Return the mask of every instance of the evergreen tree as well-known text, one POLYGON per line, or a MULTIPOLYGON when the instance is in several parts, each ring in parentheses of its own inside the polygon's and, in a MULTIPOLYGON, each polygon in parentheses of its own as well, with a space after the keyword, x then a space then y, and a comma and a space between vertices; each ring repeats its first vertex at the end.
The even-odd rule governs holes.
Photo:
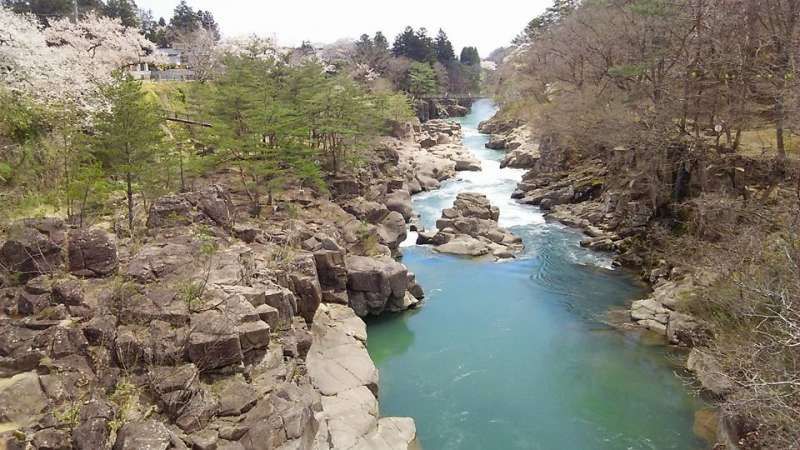
POLYGON ((263 194, 271 203, 274 192, 281 190, 290 180, 299 180, 306 185, 324 187, 323 170, 334 177, 357 162, 361 153, 390 118, 410 116, 410 108, 405 97, 394 94, 376 95, 367 92, 347 75, 329 76, 314 62, 292 66, 256 57, 228 55, 224 61, 226 69, 223 76, 203 89, 208 113, 212 118, 213 127, 209 129, 209 137, 216 148, 219 163, 234 166, 251 202, 253 215, 260 212, 263 194))
POLYGON ((384 73, 388 65, 388 61, 391 55, 388 49, 388 43, 382 33, 377 32, 373 40, 368 34, 362 34, 355 44, 355 54, 354 58, 355 62, 367 65, 380 73, 384 73))
POLYGON ((388 53, 389 49, 389 45, 388 41, 381 31, 377 31, 374 36, 373 41, 374 47, 377 49, 388 53))
POLYGON ((408 92, 414 97, 419 98, 428 95, 435 94, 437 90, 437 78, 434 70, 428 63, 413 62, 409 70, 408 79, 408 92))
POLYGON ((98 113, 95 118, 96 130, 96 154, 110 172, 123 180, 126 190, 129 229, 133 234, 134 204, 134 189, 144 174, 148 172, 157 161, 158 151, 163 138, 161 126, 162 119, 158 107, 147 98, 140 82, 118 72, 113 83, 103 87, 102 93, 109 106, 109 110, 98 113))
POLYGON ((428 36, 426 28, 421 28, 416 31, 409 26, 399 35, 395 39, 392 52, 395 56, 404 56, 419 62, 433 62, 436 58, 432 39, 428 36))
MULTIPOLYGON (((313 79, 288 81, 283 67, 277 67, 273 61, 247 56, 228 56, 225 60, 225 73, 214 86, 208 107, 209 112, 213 118, 212 139, 219 152, 220 163, 234 165, 251 203, 251 214, 258 215, 261 209, 261 194, 267 194, 270 203, 274 192, 278 190, 286 179, 293 176, 315 181, 319 179, 319 170, 314 161, 311 149, 308 144, 308 130, 301 112, 288 99, 297 98, 305 83, 316 84, 313 79)), ((316 67, 318 78, 322 71, 316 67)))
POLYGON ((197 13, 197 19, 199 22, 201 27, 211 32, 214 36, 217 41, 221 38, 218 24, 210 11, 198 10, 197 13))
POLYGON ((371 65, 372 68, 376 70, 381 74, 385 73, 388 68, 391 55, 388 41, 381 31, 377 31, 374 36, 373 41, 373 55, 371 65))
POLYGON ((174 10, 173 16, 170 22, 170 27, 176 32, 191 32, 196 30, 200 26, 199 17, 192 7, 187 4, 185 0, 181 0, 174 10))
POLYGON ((436 59, 443 64, 447 65, 456 58, 452 44, 443 30, 439 29, 434 45, 434 50, 436 54, 436 59))
POLYGON ((480 65, 480 57, 478 51, 476 47, 464 47, 461 52, 460 57, 460 62, 465 65, 480 65))
POLYGON ((124 26, 131 27, 137 27, 139 24, 139 19, 138 8, 133 0, 108 0, 104 8, 104 14, 109 17, 121 19, 120 20, 124 26))
POLYGON ((370 58, 374 48, 374 44, 370 36, 366 34, 362 34, 359 39, 355 43, 355 56, 357 61, 361 63, 369 63, 370 58))
POLYGON ((91 12, 96 12, 100 14, 104 14, 104 4, 99 0, 2 0, 2 6, 10 9, 18 13, 34 14, 46 27, 50 21, 67 17, 73 18, 77 10, 79 17, 91 12))

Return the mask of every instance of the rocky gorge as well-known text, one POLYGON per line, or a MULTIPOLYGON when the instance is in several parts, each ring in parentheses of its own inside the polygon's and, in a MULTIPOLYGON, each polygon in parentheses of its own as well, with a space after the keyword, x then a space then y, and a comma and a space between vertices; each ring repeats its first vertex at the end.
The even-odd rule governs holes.
MULTIPOLYGON (((482 172, 462 172, 457 178, 441 183, 440 189, 415 195, 411 203, 420 216, 414 226, 418 234, 403 244, 403 260, 426 288, 426 306, 419 310, 368 320, 369 350, 381 371, 381 409, 390 415, 414 415, 423 447, 469 449, 494 448, 618 448, 621 442, 633 448, 703 448, 702 440, 692 432, 695 413, 702 417, 701 406, 689 395, 681 381, 673 375, 671 349, 629 342, 632 334, 615 331, 601 317, 644 293, 623 270, 612 270, 612 260, 604 253, 579 245, 585 237, 543 217, 542 209, 511 199, 526 170, 503 165, 504 152, 485 147, 491 138, 478 132, 478 123, 496 112, 491 102, 481 99, 467 118, 459 119, 467 148, 480 160, 482 172), (493 257, 491 245, 504 240, 511 246, 493 257), (449 253, 446 240, 457 243, 449 253), (535 398, 536 407, 530 408, 530 398, 535 398)), ((535 141, 526 149, 539 149, 535 141)))
POLYGON ((410 449, 417 445, 414 419, 381 416, 378 406, 379 390, 378 372, 367 351, 364 317, 420 307, 425 294, 412 273, 395 259, 414 215, 410 194, 434 189, 461 170, 480 170, 480 163, 462 147, 459 124, 435 120, 397 125, 393 136, 382 139, 368 162, 356 171, 331 181, 331 197, 299 188, 285 192, 261 218, 248 216, 248 200, 229 173, 220 172, 206 180, 206 188, 157 198, 141 215, 145 231, 134 239, 117 232, 113 218, 89 228, 76 228, 57 218, 28 219, 13 223, 0 242, 0 306, 0 438, 3 448, 64 449, 329 449, 410 449))
MULTIPOLYGON (((391 135, 380 139, 365 165, 330 181, 330 196, 299 188, 286 190, 258 219, 248 216, 248 198, 226 172, 215 173, 199 190, 157 198, 142 214, 146 233, 134 240, 118 232, 113 220, 77 230, 56 218, 24 220, 8 230, 0 248, 0 262, 6 271, 2 291, 2 403, 3 440, 9 448, 25 448, 376 449, 442 448, 455 442, 464 448, 516 447, 521 442, 564 442, 558 425, 544 420, 531 435, 519 436, 522 426, 510 419, 465 443, 459 436, 480 432, 485 425, 455 426, 448 419, 471 408, 455 393, 451 405, 427 405, 436 396, 426 391, 456 388, 469 378, 470 393, 498 384, 519 393, 519 384, 488 379, 490 362, 476 356, 474 365, 461 358, 486 341, 514 350, 502 358, 503 364, 553 386, 562 385, 562 365, 535 363, 548 348, 523 342, 554 342, 550 333, 565 324, 570 348, 563 352, 582 362, 601 354, 615 366, 632 368, 625 378, 629 384, 671 373, 661 354, 622 351, 617 343, 582 331, 584 324, 557 311, 560 302, 579 302, 577 308, 595 308, 581 298, 551 296, 565 285, 552 273, 577 274, 576 285, 587 283, 605 293, 605 283, 618 283, 614 275, 583 275, 561 259, 579 243, 571 238, 554 254, 549 242, 562 242, 565 232, 541 224, 534 206, 567 224, 583 227, 590 236, 581 240, 586 262, 599 250, 623 251, 631 234, 597 206, 607 172, 595 167, 559 172, 562 163, 527 131, 500 131, 523 156, 510 164, 508 154, 476 152, 476 125, 467 120, 396 124, 391 135), (464 320, 441 336, 427 335, 414 350, 397 359, 376 356, 385 341, 383 326, 443 314, 464 320), (449 303, 455 295, 470 308, 492 298, 508 312, 495 313, 494 321, 531 320, 535 322, 488 328, 474 319, 487 316, 449 303), (414 401, 414 408, 398 408, 398 383, 412 382, 419 371, 430 375, 400 396, 414 401), (407 358, 437 360, 436 369, 414 359, 401 370, 390 362, 407 358), (534 299, 543 310, 520 310, 519 297, 534 299), (472 332, 440 342, 439 337, 484 326, 487 336, 472 332), (534 287, 515 278, 514 273, 534 274, 534 287), (429 250, 437 262, 435 268, 419 262, 429 250), (470 345, 470 351, 444 351, 452 345, 470 345)), ((680 344, 705 339, 704 324, 674 309, 666 298, 684 286, 680 269, 654 271, 654 297, 634 303, 636 323, 661 331, 680 344)), ((628 416, 629 403, 614 400, 611 407, 626 414, 631 427, 616 431, 632 440, 695 443, 681 416, 645 421, 641 411, 628 416)), ((676 398, 681 411, 693 408, 679 385, 665 379, 645 389, 627 392, 657 410, 675 408, 655 398, 676 398)), ((580 406, 583 390, 558 388, 536 394, 544 411, 561 408, 564 395, 580 406)), ((493 404, 493 414, 526 420, 528 415, 513 411, 513 400, 499 405, 486 397, 481 404, 493 404)), ((595 395, 615 389, 610 374, 595 366, 595 395)), ((713 375, 714 359, 695 351, 689 366, 713 375)), ((608 438, 590 427, 572 434, 576 444, 608 438)), ((598 303, 608 309, 630 288, 617 287, 598 303)), ((722 394, 731 388, 727 380, 708 375, 707 383, 722 394)), ((590 408, 589 424, 606 420, 590 408)), ((491 109, 481 100, 475 118, 491 109)), ((440 318, 430 325, 441 331, 440 318)))

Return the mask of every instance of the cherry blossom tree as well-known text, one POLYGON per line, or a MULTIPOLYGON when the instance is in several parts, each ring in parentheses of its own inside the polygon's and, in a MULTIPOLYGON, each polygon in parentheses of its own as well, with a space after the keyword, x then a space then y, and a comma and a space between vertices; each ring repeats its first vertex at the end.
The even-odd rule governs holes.
POLYGON ((114 70, 125 68, 140 62, 159 63, 154 53, 154 44, 143 37, 137 30, 123 26, 119 20, 90 14, 78 22, 62 19, 51 21, 50 26, 44 29, 33 15, 16 14, 5 8, 0 8, 0 80, 8 89, 25 92, 40 101, 51 102, 73 102, 84 108, 96 108, 99 103, 98 86, 110 81, 114 70))

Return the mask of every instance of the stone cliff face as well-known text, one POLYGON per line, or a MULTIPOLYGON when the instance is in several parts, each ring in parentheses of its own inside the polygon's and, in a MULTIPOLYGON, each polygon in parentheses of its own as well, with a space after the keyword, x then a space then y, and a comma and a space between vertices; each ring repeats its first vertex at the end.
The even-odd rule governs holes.
POLYGON ((417 100, 414 105, 416 114, 418 119, 423 122, 434 119, 444 119, 463 116, 467 115, 472 104, 471 100, 458 100, 443 98, 439 99, 427 99, 417 100))
POLYGON ((435 187, 458 170, 476 168, 461 145, 458 126, 434 121, 400 128, 402 138, 385 138, 366 167, 331 182, 333 199, 298 188, 289 190, 260 219, 247 216, 248 200, 228 174, 220 174, 203 190, 157 198, 148 211, 145 231, 136 240, 116 235, 107 228, 73 229, 58 219, 32 219, 17 223, 0 244, 0 308, 0 441, 8 448, 61 449, 197 448, 202 449, 407 449, 416 443, 413 419, 379 417, 377 371, 366 350, 366 327, 361 317, 418 307, 424 295, 413 274, 393 259, 413 217, 410 194, 435 187))
POLYGON ((407 448, 415 435, 413 421, 377 417, 377 373, 366 351, 364 323, 357 315, 414 307, 422 293, 405 267, 393 261, 363 257, 370 265, 369 269, 352 262, 345 238, 348 214, 327 200, 304 205, 306 211, 328 210, 333 223, 274 217, 268 228, 257 222, 239 222, 233 199, 226 189, 216 184, 202 191, 157 199, 149 212, 147 236, 139 242, 116 238, 103 229, 70 230, 58 220, 26 221, 3 245, 3 267, 9 267, 23 285, 3 288, 2 353, 3 387, 2 419, 19 430, 3 435, 7 445, 65 449, 139 448, 350 448, 348 441, 366 448, 407 448), (360 426, 344 431, 342 413, 358 421, 360 426), (341 388, 342 374, 354 374, 356 378, 341 388), (357 281, 372 274, 378 281, 374 285, 357 281), (382 283, 390 266, 391 291, 382 283), (363 307, 360 298, 369 297, 369 308, 363 307))

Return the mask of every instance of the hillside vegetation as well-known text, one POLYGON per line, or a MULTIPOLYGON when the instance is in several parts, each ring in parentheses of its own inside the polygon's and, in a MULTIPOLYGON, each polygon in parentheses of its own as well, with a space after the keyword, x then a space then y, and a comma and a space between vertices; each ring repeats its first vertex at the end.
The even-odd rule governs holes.
POLYGON ((528 123, 538 139, 540 155, 523 182, 521 196, 540 202, 542 186, 574 186, 575 196, 564 201, 545 193, 547 205, 557 210, 552 216, 566 218, 573 214, 611 227, 616 241, 591 240, 586 243, 620 250, 622 262, 637 268, 658 288, 689 285, 690 295, 675 296, 666 311, 688 313, 703 325, 703 337, 682 343, 713 359, 714 375, 729 387, 710 397, 722 407, 724 422, 742 448, 786 449, 800 447, 800 178, 798 174, 799 97, 800 3, 789 0, 620 0, 592 1, 558 0, 522 32, 492 78, 494 92, 503 109, 486 129, 495 130, 528 123), (559 209, 554 202, 581 202, 576 193, 590 180, 589 197, 596 206, 559 209))

